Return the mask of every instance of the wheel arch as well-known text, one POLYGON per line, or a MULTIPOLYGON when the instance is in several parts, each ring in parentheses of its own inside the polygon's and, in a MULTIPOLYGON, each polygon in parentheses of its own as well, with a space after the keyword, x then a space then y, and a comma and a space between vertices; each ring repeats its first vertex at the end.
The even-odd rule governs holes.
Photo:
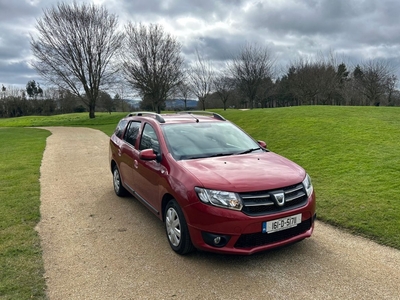
POLYGON ((171 194, 167 193, 163 195, 161 206, 161 217, 163 222, 165 222, 165 210, 167 205, 170 200, 174 199, 177 200, 171 194))
POLYGON ((114 167, 118 164, 113 160, 115 159, 112 159, 110 164, 111 168, 111 172, 113 172, 114 167))

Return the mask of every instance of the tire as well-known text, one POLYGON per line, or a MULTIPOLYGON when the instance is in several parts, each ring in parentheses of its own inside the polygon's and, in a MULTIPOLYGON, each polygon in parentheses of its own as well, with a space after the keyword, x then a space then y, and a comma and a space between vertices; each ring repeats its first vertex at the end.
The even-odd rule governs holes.
POLYGON ((170 245, 173 250, 177 253, 183 255, 187 254, 194 251, 195 249, 191 241, 186 221, 182 211, 179 205, 176 200, 172 199, 168 203, 165 210, 165 226, 167 238, 170 245))
POLYGON ((114 190, 117 196, 122 197, 126 195, 127 195, 127 191, 122 185, 122 183, 118 167, 115 165, 113 169, 113 184, 114 190))

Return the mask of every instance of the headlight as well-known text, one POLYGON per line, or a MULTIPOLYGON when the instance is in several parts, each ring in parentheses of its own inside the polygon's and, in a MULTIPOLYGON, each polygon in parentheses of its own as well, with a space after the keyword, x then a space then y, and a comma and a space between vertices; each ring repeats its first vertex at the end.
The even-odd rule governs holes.
POLYGON ((308 197, 310 197, 313 191, 313 186, 311 180, 311 179, 307 173, 306 176, 302 183, 303 183, 303 185, 306 191, 308 197))
POLYGON ((241 210, 243 205, 241 199, 237 193, 222 191, 205 189, 197 187, 196 186, 195 190, 200 200, 205 203, 220 207, 236 210, 241 210))

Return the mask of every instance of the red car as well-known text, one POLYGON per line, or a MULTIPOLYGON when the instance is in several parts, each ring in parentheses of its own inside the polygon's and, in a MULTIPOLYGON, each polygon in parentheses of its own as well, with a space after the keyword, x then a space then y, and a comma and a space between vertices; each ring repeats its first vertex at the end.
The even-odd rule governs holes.
POLYGON ((171 248, 179 254, 185 254, 197 249, 214 252, 233 254, 249 254, 293 243, 311 236, 314 226, 316 204, 314 191, 310 178, 303 168, 291 161, 266 149, 266 144, 261 141, 256 141, 235 125, 216 113, 196 112, 188 112, 175 114, 158 114, 146 112, 139 112, 130 114, 121 120, 111 138, 109 155, 115 193, 120 197, 128 193, 133 195, 165 223, 166 234, 171 248))

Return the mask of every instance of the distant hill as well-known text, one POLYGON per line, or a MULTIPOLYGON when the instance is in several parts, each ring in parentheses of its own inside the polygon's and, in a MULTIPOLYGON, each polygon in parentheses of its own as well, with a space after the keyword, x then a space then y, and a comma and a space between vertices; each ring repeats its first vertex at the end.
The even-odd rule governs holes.
MULTIPOLYGON (((172 110, 177 109, 181 109, 185 107, 184 102, 184 100, 180 99, 174 99, 170 100, 167 100, 166 103, 166 109, 170 109, 172 110)), ((196 100, 192 100, 188 99, 187 102, 187 108, 190 109, 197 108, 198 101, 196 100)))
MULTIPOLYGON (((182 109, 185 107, 184 102, 184 100, 180 99, 173 99, 169 100, 166 100, 166 109, 169 110, 173 110, 182 109)), ((135 99, 124 99, 124 101, 128 103, 136 109, 139 109, 141 100, 135 99)), ((187 102, 187 107, 188 109, 192 109, 197 108, 198 101, 196 100, 188 99, 187 102)))
POLYGON ((128 104, 132 106, 136 109, 139 109, 139 107, 141 100, 134 99, 136 100, 130 99, 124 99, 122 100, 128 103, 128 104))

